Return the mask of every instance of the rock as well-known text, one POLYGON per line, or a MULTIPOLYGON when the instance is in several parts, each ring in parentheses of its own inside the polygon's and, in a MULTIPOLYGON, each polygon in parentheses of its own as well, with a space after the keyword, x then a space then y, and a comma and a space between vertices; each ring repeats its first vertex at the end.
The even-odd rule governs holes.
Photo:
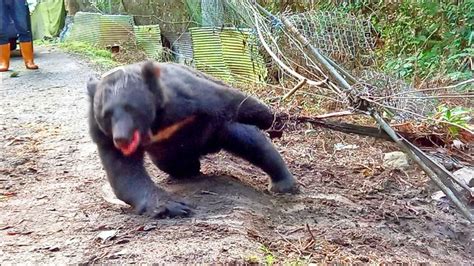
POLYGON ((97 240, 98 239, 102 240, 103 243, 116 237, 118 230, 106 230, 108 231, 104 231, 100 232, 97 236, 97 240))
POLYGON ((453 142, 452 146, 453 146, 457 149, 461 150, 465 148, 466 147, 468 146, 464 143, 456 139, 457 140, 453 140, 453 142))
POLYGON ((452 157, 447 155, 445 152, 434 152, 436 153, 428 154, 428 157, 436 162, 445 168, 446 170, 451 171, 461 168, 462 168, 462 166, 459 162, 459 161, 452 157))
POLYGON ((347 145, 342 143, 338 143, 334 145, 334 149, 337 151, 346 150, 353 150, 358 148, 358 146, 356 145, 351 144, 347 145))
POLYGON ((52 252, 56 252, 60 250, 60 248, 56 246, 52 247, 50 247, 49 246, 48 251, 52 252))
POLYGON ((436 192, 431 195, 431 199, 435 200, 436 201, 442 201, 442 199, 445 199, 446 195, 445 196, 444 192, 440 191, 438 191, 436 192))
POLYGON ((104 199, 106 201, 112 204, 117 205, 124 207, 128 207, 130 205, 128 205, 124 202, 118 199, 115 195, 109 183, 108 182, 102 185, 102 196, 104 199))
POLYGON ((463 182, 465 182, 470 188, 474 187, 474 168, 466 167, 465 167, 453 172, 453 174, 454 176, 463 182))
POLYGON ((409 164, 407 155, 406 154, 402 152, 396 151, 397 152, 392 152, 384 154, 383 164, 384 168, 393 169, 405 170, 409 168, 409 164))

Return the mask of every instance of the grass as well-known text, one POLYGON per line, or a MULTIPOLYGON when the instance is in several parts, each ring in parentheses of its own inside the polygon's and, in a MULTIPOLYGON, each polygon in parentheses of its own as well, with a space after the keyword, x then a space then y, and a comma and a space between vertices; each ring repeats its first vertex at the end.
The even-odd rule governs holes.
POLYGON ((92 63, 100 68, 105 69, 109 69, 121 65, 120 63, 114 60, 110 51, 93 46, 85 43, 79 42, 66 42, 62 43, 58 43, 58 47, 68 52, 72 53, 77 54, 84 57, 92 63))
POLYGON ((136 43, 128 41, 119 44, 121 49, 118 53, 112 54, 112 52, 106 49, 86 43, 77 41, 65 42, 59 42, 58 39, 53 39, 49 40, 41 40, 35 41, 35 46, 52 47, 57 47, 67 52, 81 56, 99 69, 107 70, 122 65, 131 64, 137 62, 143 61, 147 59, 146 55, 142 49, 136 43))
POLYGON ((50 47, 57 47, 69 53, 76 54, 90 62, 92 64, 100 69, 109 69, 123 64, 114 59, 112 53, 108 50, 91 45, 86 43, 80 42, 60 42, 56 39, 52 39, 50 40, 38 40, 34 42, 35 46, 50 47))
POLYGON ((297 258, 280 258, 266 246, 262 245, 259 249, 256 256, 255 254, 246 256, 244 258, 245 263, 252 265, 264 265, 268 266, 275 265, 288 265, 292 266, 307 265, 309 264, 309 260, 305 257, 297 258))

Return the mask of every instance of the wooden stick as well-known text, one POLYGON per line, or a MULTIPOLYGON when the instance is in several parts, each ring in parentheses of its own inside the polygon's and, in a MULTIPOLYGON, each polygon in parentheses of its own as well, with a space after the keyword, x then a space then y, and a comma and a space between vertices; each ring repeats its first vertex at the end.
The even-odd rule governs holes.
POLYGON ((293 89, 283 96, 282 101, 284 101, 291 96, 298 90, 305 85, 307 81, 306 79, 302 79, 293 89))
POLYGON ((364 126, 345 123, 340 122, 326 121, 324 119, 320 119, 308 117, 298 117, 296 121, 310 123, 313 125, 322 127, 350 134, 355 134, 373 137, 382 139, 390 141, 393 141, 388 134, 387 135, 384 131, 374 127, 364 126))
MULTIPOLYGON (((425 162, 438 176, 443 177, 442 181, 447 180, 444 182, 453 192, 457 191, 451 181, 452 180, 456 183, 463 189, 467 192, 469 193, 469 197, 474 198, 474 190, 470 188, 467 184, 460 180, 449 172, 443 167, 438 163, 432 160, 425 160, 425 162)), ((414 153, 422 159, 424 155, 425 156, 421 150, 417 147, 411 143, 405 140, 404 140, 406 145, 410 147, 414 152, 414 153)), ((458 196, 462 197, 462 195, 458 196)))
POLYGON ((349 110, 345 110, 347 111, 335 112, 326 114, 315 116, 315 118, 319 119, 323 119, 335 117, 340 117, 345 116, 354 115, 355 113, 349 110))

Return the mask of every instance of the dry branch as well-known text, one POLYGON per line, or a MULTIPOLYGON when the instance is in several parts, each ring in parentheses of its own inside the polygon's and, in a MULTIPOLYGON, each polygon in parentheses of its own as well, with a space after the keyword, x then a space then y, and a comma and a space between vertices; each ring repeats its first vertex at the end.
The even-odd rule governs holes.
POLYGON ((285 17, 281 15, 280 19, 290 33, 292 33, 295 37, 302 45, 302 46, 310 51, 309 55, 314 60, 324 66, 327 70, 331 76, 333 76, 339 85, 345 89, 343 90, 349 91, 351 90, 351 86, 337 71, 326 59, 307 39, 299 32, 297 28, 293 26, 291 22, 285 17))
POLYGON ((292 69, 283 63, 272 51, 266 42, 261 32, 258 21, 257 17, 257 14, 255 14, 255 22, 257 33, 262 44, 267 52, 279 66, 293 76, 300 80, 306 80, 309 85, 315 86, 319 86, 325 83, 325 81, 319 81, 321 82, 314 81, 303 76, 292 69))
POLYGON ((351 111, 343 111, 339 112, 335 112, 327 114, 319 115, 314 118, 321 119, 330 118, 334 117, 338 117, 354 115, 355 113, 351 111))
POLYGON ((304 79, 302 80, 290 91, 285 95, 283 96, 282 101, 284 101, 288 98, 292 96, 294 93, 305 85, 307 81, 308 80, 304 79))

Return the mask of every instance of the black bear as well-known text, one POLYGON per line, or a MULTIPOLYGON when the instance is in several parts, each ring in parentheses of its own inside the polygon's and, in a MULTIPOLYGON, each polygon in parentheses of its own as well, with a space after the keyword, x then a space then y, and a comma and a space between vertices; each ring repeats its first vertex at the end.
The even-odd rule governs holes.
POLYGON ((241 92, 220 81, 191 68, 178 64, 147 61, 118 68, 108 72, 100 80, 92 79, 87 84, 91 104, 89 119, 91 137, 97 145, 100 158, 114 192, 118 198, 134 207, 137 212, 155 217, 187 216, 192 211, 185 203, 175 199, 151 180, 144 166, 144 153, 148 154, 155 165, 161 170, 175 178, 196 176, 200 174, 200 157, 210 153, 215 153, 223 149, 240 157, 259 167, 271 177, 269 189, 274 192, 284 193, 295 191, 296 183, 277 150, 260 130, 269 128, 272 124, 274 117, 270 109, 260 101, 241 92))

